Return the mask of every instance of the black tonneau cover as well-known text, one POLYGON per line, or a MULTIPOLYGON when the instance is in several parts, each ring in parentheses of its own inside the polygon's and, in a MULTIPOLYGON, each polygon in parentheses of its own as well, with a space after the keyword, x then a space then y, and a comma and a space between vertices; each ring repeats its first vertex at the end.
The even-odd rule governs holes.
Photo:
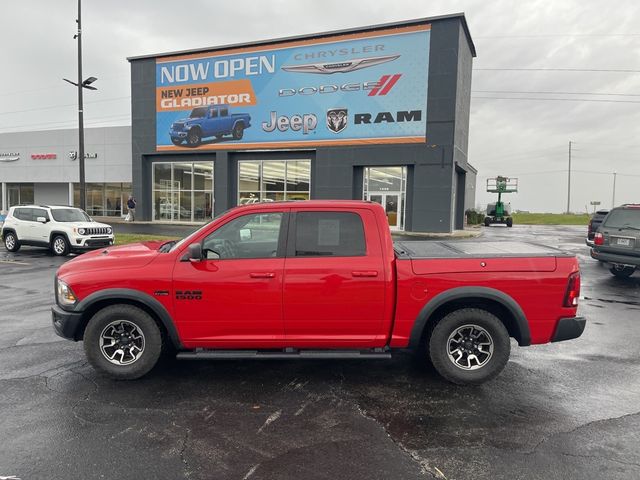
POLYGON ((572 257, 576 255, 556 248, 527 242, 508 241, 504 242, 474 241, 402 241, 393 243, 396 254, 400 259, 435 258, 476 258, 499 257, 572 257))

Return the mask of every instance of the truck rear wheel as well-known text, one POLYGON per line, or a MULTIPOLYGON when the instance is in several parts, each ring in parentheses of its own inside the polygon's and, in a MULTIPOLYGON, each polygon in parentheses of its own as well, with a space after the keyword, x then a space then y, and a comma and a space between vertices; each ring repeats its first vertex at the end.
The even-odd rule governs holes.
POLYGON ((89 363, 97 370, 115 379, 128 380, 140 378, 151 370, 157 362, 160 356, 162 348, 162 338, 161 333, 156 323, 148 313, 132 305, 121 304, 110 306, 98 311, 89 321, 84 334, 84 348, 89 363))
POLYGON ((243 138, 244 124, 240 122, 239 122, 234 125, 232 133, 233 139, 238 140, 242 139, 243 138))
POLYGON ((461 385, 476 385, 481 384, 497 376, 506 365, 510 354, 510 338, 508 332, 502 322, 494 315, 484 310, 475 308, 465 308, 451 312, 439 321, 433 330, 429 339, 429 355, 434 366, 440 375, 451 382, 461 385))
POLYGON ((491 223, 491 221, 489 217, 485 217, 484 221, 484 225, 487 227, 489 227, 491 223))
POLYGON ((506 224, 509 228, 513 226, 513 219, 512 217, 508 217, 506 220, 506 224))

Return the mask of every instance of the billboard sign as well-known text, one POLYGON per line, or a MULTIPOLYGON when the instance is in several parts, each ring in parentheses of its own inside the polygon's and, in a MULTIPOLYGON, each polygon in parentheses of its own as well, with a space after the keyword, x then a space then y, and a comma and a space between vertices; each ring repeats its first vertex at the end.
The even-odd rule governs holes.
POLYGON ((264 148, 426 142, 427 101, 430 25, 425 24, 374 31, 337 35, 317 39, 295 40, 268 45, 234 48, 213 52, 156 58, 156 140, 158 152, 192 149, 209 150, 239 148, 264 148))

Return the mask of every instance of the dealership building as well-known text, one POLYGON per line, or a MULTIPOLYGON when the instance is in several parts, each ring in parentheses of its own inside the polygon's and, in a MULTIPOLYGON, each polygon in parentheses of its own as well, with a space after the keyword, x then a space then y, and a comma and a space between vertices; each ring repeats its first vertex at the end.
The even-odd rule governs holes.
MULTIPOLYGON (((55 130, 8 133, 0 133, 0 212, 6 211, 12 206, 22 204, 40 204, 79 205, 78 129, 61 129, 55 130)), ((94 128, 85 129, 85 154, 87 211, 91 216, 121 216, 126 210, 126 200, 132 191, 131 182, 131 128, 127 126, 94 128)))
POLYGON ((170 222, 202 222, 236 205, 259 202, 314 199, 365 199, 383 204, 391 229, 420 232, 449 232, 463 227, 465 209, 474 206, 476 173, 467 158, 472 62, 476 52, 463 14, 458 14, 410 21, 245 44, 130 57, 132 105, 131 139, 132 187, 138 201, 138 216, 143 220, 170 222))

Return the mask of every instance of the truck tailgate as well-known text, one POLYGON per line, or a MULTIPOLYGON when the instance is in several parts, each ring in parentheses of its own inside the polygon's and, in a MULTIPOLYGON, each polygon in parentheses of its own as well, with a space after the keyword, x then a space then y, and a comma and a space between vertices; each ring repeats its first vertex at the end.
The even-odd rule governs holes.
POLYGON ((424 275, 452 272, 466 273, 479 272, 552 272, 556 270, 557 264, 556 258, 560 256, 564 257, 573 255, 554 248, 525 242, 504 242, 458 241, 445 242, 433 241, 409 241, 395 243, 394 247, 399 260, 407 259, 411 261, 413 274, 424 275))

